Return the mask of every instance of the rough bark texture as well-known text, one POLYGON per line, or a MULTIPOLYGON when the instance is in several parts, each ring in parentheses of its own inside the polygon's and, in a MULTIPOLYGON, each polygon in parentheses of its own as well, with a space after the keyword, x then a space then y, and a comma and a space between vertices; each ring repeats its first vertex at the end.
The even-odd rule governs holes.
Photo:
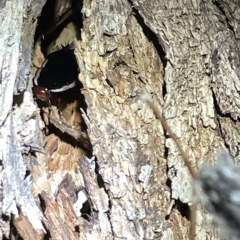
POLYGON ((98 171, 104 181, 104 199, 99 194, 98 186, 92 187, 88 192, 93 201, 94 209, 98 212, 99 228, 103 223, 105 227, 102 231, 102 237, 111 238, 139 239, 150 238, 163 233, 162 228, 167 228, 167 224, 163 222, 166 210, 170 201, 170 193, 166 183, 167 179, 166 172, 166 161, 163 157, 164 151, 164 140, 162 126, 154 117, 153 112, 138 99, 138 94, 144 91, 151 93, 161 107, 162 99, 162 78, 163 74, 161 61, 153 44, 147 39, 132 12, 129 1, 121 1, 84 2, 83 14, 87 16, 82 32, 82 41, 78 43, 76 51, 81 71, 80 80, 84 86, 83 92, 88 106, 88 124, 89 134, 93 147, 93 154, 97 157, 98 171))
POLYGON ((27 165, 31 164, 30 152, 37 150, 42 149, 42 145, 38 123, 35 118, 37 108, 34 104, 32 94, 28 91, 23 91, 20 95, 16 96, 19 91, 26 90, 28 83, 28 79, 27 72, 29 74, 35 27, 36 29, 37 18, 45 1, 1 1, 0 18, 1 29, 0 38, 0 72, 1 82, 0 105, 1 149, 1 208, 1 229, 0 238, 9 234, 9 224, 11 213, 16 217, 24 215, 28 218, 26 222, 23 217, 14 225, 20 230, 22 222, 26 223, 25 227, 31 225, 33 230, 27 233, 29 239, 38 239, 43 233, 44 229, 41 221, 43 214, 37 206, 31 192, 31 179, 27 172, 27 165))
MULTIPOLYGON (((81 32, 81 40, 75 42, 75 52, 80 70, 79 80, 84 85, 81 90, 86 102, 86 108, 80 105, 79 100, 67 104, 63 114, 67 124, 72 126, 84 120, 87 126, 88 136, 92 146, 81 142, 79 135, 86 139, 86 134, 78 129, 78 133, 73 133, 74 128, 68 128, 62 122, 55 106, 41 108, 44 112, 42 121, 31 93, 28 75, 31 70, 31 60, 34 32, 37 20, 45 1, 1 1, 0 6, 0 48, 1 92, 0 119, 2 148, 1 153, 2 168, 1 177, 1 226, 0 237, 9 235, 10 214, 15 215, 12 222, 23 239, 40 239, 47 232, 51 235, 51 239, 188 239, 189 229, 188 203, 191 202, 191 178, 174 143, 141 96, 147 93, 152 97, 189 156, 193 167, 197 170, 200 165, 205 162, 215 163, 218 147, 226 146, 239 164, 239 93, 240 89, 239 36, 240 9, 237 1, 195 1, 97 0, 84 0, 82 9, 83 25, 81 32), (58 130, 48 135, 42 135, 41 130, 47 125, 49 120, 58 130), (84 109, 80 120, 79 107, 84 109), (8 220, 4 220, 3 215, 9 216, 8 220), (19 97, 15 95, 23 90, 19 97)), ((210 224, 210 217, 198 209, 196 239, 218 239, 216 232, 210 224)), ((44 59, 38 41, 35 48, 33 61, 38 68, 44 59)), ((69 1, 65 1, 66 9, 70 9, 69 1)), ((61 1, 57 1, 57 11, 59 11, 61 1)), ((53 45, 58 50, 58 38, 53 45)), ((65 40, 70 41, 76 34, 65 40)), ((55 17, 59 17, 62 13, 58 12, 55 17)))
MULTIPOLYGON (((204 162, 214 162, 217 148, 223 145, 227 146, 238 163, 239 142, 238 138, 239 96, 239 31, 239 1, 217 1, 213 2, 197 1, 174 1, 162 2, 136 1, 132 2, 146 23, 158 37, 160 43, 166 53, 167 63, 165 70, 166 95, 164 101, 163 113, 171 127, 190 156, 193 166, 197 167, 204 162)), ((168 156, 168 175, 172 182, 172 198, 179 199, 184 203, 190 201, 190 181, 186 168, 182 166, 181 159, 171 139, 166 139, 166 145, 169 149, 168 156)), ((197 239, 203 239, 207 238, 206 220, 200 212, 197 221, 197 239)))

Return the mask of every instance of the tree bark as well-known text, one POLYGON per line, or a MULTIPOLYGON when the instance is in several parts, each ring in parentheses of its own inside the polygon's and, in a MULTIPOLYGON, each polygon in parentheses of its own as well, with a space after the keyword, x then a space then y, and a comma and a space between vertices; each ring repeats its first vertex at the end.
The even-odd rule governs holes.
MULTIPOLYGON (((2 183, 1 198, 1 236, 9 236, 11 216, 13 216, 12 222, 23 239, 41 239, 50 235, 52 239, 189 239, 190 217, 189 205, 192 201, 192 179, 174 142, 144 100, 144 95, 150 95, 164 116, 178 140, 190 158, 191 164, 196 171, 205 163, 215 163, 216 153, 221 146, 227 148, 239 165, 239 79, 240 74, 239 51, 239 7, 237 1, 177 1, 116 0, 94 1, 84 0, 82 8, 83 26, 81 30, 81 40, 75 40, 75 52, 80 71, 79 79, 83 86, 81 90, 88 108, 82 110, 82 120, 87 126, 88 137, 91 144, 90 153, 80 145, 80 140, 69 140, 64 133, 42 134, 46 121, 42 120, 31 92, 31 52, 40 59, 42 54, 38 48, 33 49, 34 34, 37 20, 45 1, 3 1, 0 5, 1 32, 0 36, 1 96, 1 155, 2 165, 1 179, 2 183)), ((210 225, 212 218, 199 207, 197 213, 196 239, 219 239, 216 229, 210 225)), ((68 123, 79 117, 72 104, 68 123)), ((65 127, 56 121, 55 125, 62 133, 65 127)))
POLYGON ((0 105, 0 122, 1 132, 0 136, 1 142, 1 191, 1 225, 0 238, 9 236, 11 215, 18 219, 16 226, 19 225, 19 233, 27 232, 25 239, 39 239, 45 231, 41 221, 42 221, 43 214, 38 207, 31 192, 31 175, 28 174, 28 168, 31 163, 31 153, 42 148, 42 143, 38 123, 35 118, 37 108, 34 104, 32 94, 25 89, 29 88, 28 82, 28 78, 31 62, 31 57, 35 30, 37 22, 37 18, 45 1, 7 1, 3 0, 0 5, 0 22, 1 26, 0 41, 0 74, 1 82, 0 105), (25 225, 26 229, 21 228, 25 225), (30 224, 31 228, 27 228, 30 224))

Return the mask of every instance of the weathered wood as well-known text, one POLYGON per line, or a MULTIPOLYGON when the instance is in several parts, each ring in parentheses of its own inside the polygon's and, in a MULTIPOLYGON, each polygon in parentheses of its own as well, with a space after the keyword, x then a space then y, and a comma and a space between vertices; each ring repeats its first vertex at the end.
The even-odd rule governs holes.
MULTIPOLYGON (((88 116, 89 120, 88 127, 89 136, 93 146, 93 153, 96 157, 99 166, 98 173, 102 177, 108 198, 106 203, 95 208, 100 229, 102 224, 108 226, 110 221, 111 227, 103 230, 102 238, 108 236, 117 239, 123 238, 130 239, 150 239, 155 236, 161 236, 161 228, 170 199, 170 192, 166 185, 167 178, 166 173, 166 161, 163 157, 164 153, 164 139, 162 126, 155 118, 152 112, 137 96, 144 90, 152 94, 160 106, 163 101, 162 94, 163 75, 162 64, 157 52, 152 42, 147 39, 135 17, 132 13, 131 7, 128 1, 122 0, 120 1, 92 1, 90 5, 88 1, 84 1, 83 13, 85 17, 84 26, 81 33, 83 39, 77 45, 76 52, 81 70, 80 79, 84 86, 83 92, 88 106, 88 116), (103 206, 108 206, 106 210, 103 206)), ((94 193, 98 191, 98 186, 92 185, 93 189, 89 193, 94 205, 99 206, 98 202, 103 202, 102 196, 94 193)))
MULTIPOLYGON (((1 149, 1 159, 3 167, 1 173, 1 215, 11 216, 11 213, 17 217, 20 213, 27 217, 34 231, 38 231, 37 235, 42 235, 44 231, 43 226, 41 222, 42 214, 40 210, 37 206, 31 192, 31 178, 27 174, 27 164, 31 164, 30 151, 41 150, 42 146, 38 124, 35 118, 36 107, 33 103, 33 98, 29 91, 25 91, 18 96, 15 96, 21 91, 26 90, 28 76, 30 69, 32 47, 33 47, 34 32, 36 25, 38 16, 45 1, 1 1, 0 20, 1 29, 0 38, 0 60, 1 82, 0 105, 1 149)), ((0 221, 7 221, 8 227, 5 223, 5 228, 1 228, 1 236, 5 235, 7 238, 9 231, 9 219, 5 218, 0 221)), ((30 225, 26 223, 25 228, 30 225)))
MULTIPOLYGON (((2 215, 14 215, 13 223, 21 236, 25 239, 42 238, 47 230, 53 239, 188 239, 189 232, 188 205, 191 200, 191 178, 174 143, 155 116, 150 107, 139 97, 144 93, 151 95, 155 103, 166 118, 171 128, 190 157, 192 166, 197 170, 199 165, 207 161, 213 163, 219 146, 226 145, 239 163, 239 125, 239 51, 239 8, 236 0, 231 2, 179 1, 113 0, 97 1, 84 0, 82 9, 83 19, 83 27, 81 31, 81 40, 75 42, 75 50, 80 70, 79 79, 83 85, 82 90, 87 106, 82 112, 93 151, 87 156, 79 144, 78 137, 81 133, 62 125, 56 105, 47 108, 53 112, 42 119, 31 94, 29 76, 34 33, 39 14, 45 1, 12 1, 0 2, 0 50, 1 90, 0 94, 1 157, 3 165, 1 175, 3 191, 1 189, 2 215), (41 133, 50 121, 56 126, 56 131, 47 136, 41 133), (70 140, 62 132, 66 131, 75 138, 70 140), (26 177, 26 171, 30 169, 30 176, 26 177), (19 97, 15 95, 23 90, 19 97), (153 39, 155 33, 157 40, 153 39)), ((211 218, 199 209, 197 221, 197 239, 217 239, 217 234, 209 224, 211 218)), ((80 122, 79 105, 72 103, 67 105, 63 116, 69 126, 80 122)), ((39 47, 41 39, 37 39, 34 62, 38 68, 45 59, 39 47)), ((10 230, 9 221, 2 218, 0 236, 8 236, 10 230)), ((61 1, 57 1, 56 18, 60 17, 61 1)), ((58 38, 50 49, 59 49, 58 38)), ((63 33, 65 42, 71 41, 76 34, 72 34, 69 41, 63 33)), ((64 3, 70 8, 69 2, 64 3)))
MULTIPOLYGON (((239 162, 238 122, 235 121, 239 118, 239 68, 240 64, 239 59, 239 36, 239 1, 215 1, 215 3, 203 1, 178 2, 174 1, 159 1, 155 2, 133 0, 134 5, 146 23, 157 36, 166 54, 167 64, 165 70, 166 93, 163 110, 165 116, 172 129, 192 160, 192 165, 196 168, 204 162, 215 162, 216 152, 220 146, 226 145, 235 158, 239 162)), ((172 199, 180 199, 183 203, 190 202, 191 187, 190 179, 177 150, 171 139, 166 139, 166 145, 169 149, 168 156, 168 175, 171 180, 172 199)), ((197 235, 197 239, 204 239, 208 236, 206 225, 206 217, 199 212, 197 235)))

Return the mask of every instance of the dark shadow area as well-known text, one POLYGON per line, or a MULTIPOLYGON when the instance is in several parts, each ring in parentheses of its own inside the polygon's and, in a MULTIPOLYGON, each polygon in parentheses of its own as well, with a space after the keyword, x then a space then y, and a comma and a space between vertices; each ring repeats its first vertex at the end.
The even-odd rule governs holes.
POLYGON ((179 200, 175 200, 175 205, 172 207, 178 210, 182 216, 189 220, 190 222, 190 217, 191 211, 189 205, 185 203, 183 203, 178 199, 179 200))
POLYGON ((26 171, 25 175, 24 180, 31 174, 30 170, 26 170, 26 171))
POLYGON ((107 193, 107 190, 105 188, 104 182, 102 177, 100 173, 99 172, 99 166, 98 162, 97 157, 95 157, 95 161, 96 165, 95 172, 97 176, 97 180, 99 188, 104 188, 106 193, 107 193))
POLYGON ((13 222, 11 219, 10 224, 10 238, 6 238, 4 235, 3 240, 7 240, 11 239, 18 240, 24 240, 19 234, 16 228, 13 224, 13 222))
POLYGON ((65 26, 69 23, 72 22, 76 25, 79 30, 79 33, 83 25, 82 22, 82 15, 81 10, 83 5, 83 1, 73 0, 66 0, 63 2, 61 12, 63 12, 62 16, 57 16, 56 12, 57 4, 60 1, 54 0, 50 0, 52 1, 47 1, 42 10, 41 15, 38 20, 38 23, 35 34, 35 42, 41 39, 41 49, 44 54, 50 42, 57 38, 60 33, 65 26), (64 9, 65 4, 66 5, 68 4, 71 6, 68 8, 64 9))
POLYGON ((228 18, 226 13, 224 9, 224 6, 221 5, 223 4, 222 1, 214 0, 212 2, 221 13, 223 17, 224 16, 225 17, 228 28, 233 32, 235 32, 233 27, 230 23, 229 18, 228 18))
POLYGON ((75 139, 67 133, 65 131, 64 133, 53 125, 54 124, 50 124, 49 127, 49 134, 54 133, 54 135, 55 135, 60 138, 62 142, 65 142, 73 146, 74 147, 80 148, 85 151, 86 156, 91 156, 92 154, 92 145, 90 149, 86 148, 81 142, 75 139))
POLYGON ((13 106, 16 105, 19 107, 23 102, 24 92, 20 92, 18 95, 13 95, 13 106))
POLYGON ((43 213, 44 213, 46 209, 46 205, 44 200, 40 194, 38 194, 39 199, 40 207, 43 213))
MULTIPOLYGON (((49 109, 49 116, 51 113, 51 106, 57 107, 59 114, 63 118, 62 121, 64 120, 65 115, 65 109, 71 104, 75 101, 77 101, 77 107, 72 111, 77 111, 72 113, 73 114, 78 114, 80 118, 82 113, 81 114, 80 107, 85 113, 87 110, 87 105, 84 97, 80 90, 82 86, 80 81, 76 87, 67 91, 62 92, 58 93, 52 93, 52 97, 49 102, 45 102, 37 100, 38 105, 40 109, 47 108, 49 109)), ((87 156, 92 156, 92 148, 90 140, 88 144, 88 149, 81 141, 81 137, 77 140, 72 136, 67 133, 67 131, 63 132, 58 128, 50 122, 46 127, 46 135, 49 135, 53 133, 62 140, 70 144, 74 147, 78 147, 84 150, 87 156)), ((65 128, 71 129, 79 133, 83 132, 87 135, 87 126, 82 118, 78 125, 80 127, 75 129, 64 121, 62 124, 65 128)), ((44 119, 44 114, 41 110, 41 118, 44 119)), ((67 111, 68 116, 72 115, 71 112, 67 111)))
POLYGON ((172 180, 171 182, 170 178, 167 178, 166 184, 169 188, 170 190, 171 188, 172 180))
POLYGON ((165 96, 167 93, 165 80, 162 85, 162 94, 163 100, 165 96))
POLYGON ((39 16, 38 20, 37 29, 36 27, 34 42, 43 36, 45 32, 47 32, 48 29, 53 22, 54 13, 55 9, 55 2, 57 2, 53 0, 51 1, 46 1, 46 3, 43 8, 40 16, 39 16))
POLYGON ((212 90, 212 94, 213 98, 214 108, 218 116, 219 115, 221 117, 227 118, 231 118, 234 122, 237 122, 233 119, 232 118, 230 113, 224 113, 226 114, 222 113, 222 112, 219 105, 218 104, 216 97, 216 96, 213 89, 212 90))
POLYGON ((164 51, 162 46, 160 45, 157 37, 155 33, 145 24, 144 20, 135 7, 134 9, 134 6, 131 0, 128 0, 132 7, 132 8, 134 15, 135 16, 137 21, 142 28, 143 32, 148 39, 148 40, 152 42, 159 55, 161 59, 163 64, 163 68, 165 69, 165 68, 167 61, 165 57, 166 55, 164 51))
MULTIPOLYGON (((82 85, 78 79, 79 70, 73 74, 73 66, 78 68, 76 62, 71 63, 71 73, 66 67, 65 73, 75 81, 77 85, 69 90, 62 90, 59 92, 55 92, 56 89, 47 87, 46 91, 45 83, 50 86, 60 85, 63 86, 70 86, 71 82, 69 84, 68 81, 73 81, 69 78, 65 80, 66 76, 61 78, 60 70, 66 66, 70 63, 64 63, 65 57, 62 57, 60 69, 59 68, 60 61, 56 60, 52 61, 50 55, 53 57, 54 55, 48 54, 46 64, 41 67, 36 81, 34 88, 35 97, 42 96, 48 91, 51 95, 49 101, 43 101, 36 99, 38 105, 41 111, 41 117, 46 124, 45 132, 47 136, 53 133, 62 140, 70 144, 74 147, 78 147, 84 150, 87 156, 92 156, 92 147, 89 140, 88 148, 81 142, 82 131, 87 136, 87 126, 81 117, 82 113, 80 107, 85 113, 87 110, 87 105, 83 94, 81 94, 82 85), (59 114, 54 120, 58 125, 54 124, 48 119, 49 124, 45 121, 49 117, 52 111, 51 106, 56 106, 59 114), (77 136, 80 135, 80 139, 71 135, 74 130, 77 136), (36 85, 38 85, 42 90, 36 89, 36 85), (72 125, 67 122, 63 122, 66 118, 72 125), (39 79, 41 79, 39 84, 39 79)), ((53 0, 48 0, 44 6, 40 16, 38 19, 38 23, 35 34, 35 42, 39 43, 43 54, 47 53, 47 50, 50 44, 57 39, 59 35, 66 26, 66 24, 73 23, 79 33, 79 39, 80 37, 80 29, 83 27, 81 10, 84 2, 77 0, 67 0, 63 1, 53 0)), ((67 46, 60 50, 53 50, 54 52, 59 51, 57 57, 61 55, 62 51, 66 52, 65 49, 71 48, 74 46, 67 46)), ((88 140, 83 136, 82 141, 88 140)))
POLYGON ((92 213, 91 209, 91 205, 89 201, 86 201, 83 205, 81 210, 80 211, 82 215, 81 216, 81 217, 90 222, 90 217, 92 213))

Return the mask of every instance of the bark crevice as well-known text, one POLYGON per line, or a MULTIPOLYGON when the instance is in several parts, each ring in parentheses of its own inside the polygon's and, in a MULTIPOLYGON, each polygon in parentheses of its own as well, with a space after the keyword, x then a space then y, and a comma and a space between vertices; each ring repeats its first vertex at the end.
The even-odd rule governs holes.
POLYGON ((140 26, 141 26, 143 32, 148 40, 153 43, 154 46, 157 51, 159 56, 161 60, 163 65, 163 68, 164 70, 167 63, 166 57, 165 59, 166 54, 163 49, 163 48, 159 42, 157 37, 155 33, 146 25, 143 18, 138 11, 137 8, 135 8, 133 3, 132 0, 128 0, 132 8, 132 10, 134 14, 135 18, 140 26))
POLYGON ((233 27, 230 23, 230 21, 225 11, 223 5, 222 7, 221 2, 216 0, 217 1, 213 1, 213 5, 215 5, 221 13, 223 17, 224 16, 225 17, 228 28, 234 33, 235 32, 233 27))

